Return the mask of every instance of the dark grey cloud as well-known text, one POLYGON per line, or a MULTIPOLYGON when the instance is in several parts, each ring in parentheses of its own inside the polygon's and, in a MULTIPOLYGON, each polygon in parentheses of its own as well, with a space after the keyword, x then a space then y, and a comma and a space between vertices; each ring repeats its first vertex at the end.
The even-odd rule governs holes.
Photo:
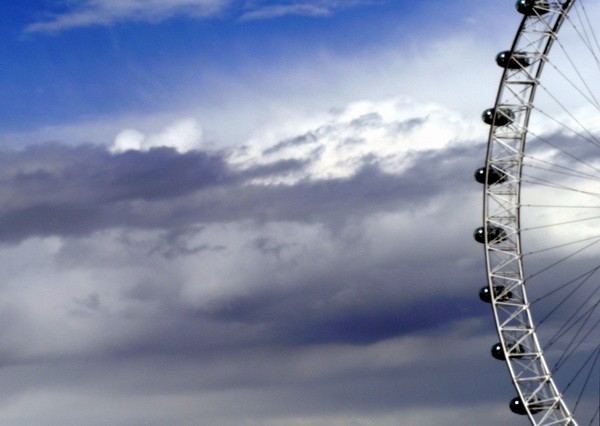
POLYGON ((10 190, 14 198, 10 200, 12 205, 28 204, 40 204, 56 202, 78 203, 103 201, 114 202, 137 199, 150 200, 176 197, 207 186, 223 183, 230 179, 226 165, 221 157, 200 152, 192 152, 181 154, 170 148, 156 148, 146 152, 135 151, 113 154, 103 147, 89 145, 71 146, 56 144, 46 144, 27 147, 21 151, 0 153, 0 163, 3 169, 2 180, 6 190, 10 190))
POLYGON ((377 112, 371 112, 373 113, 368 113, 361 116, 350 121, 349 126, 353 128, 376 128, 381 127, 384 123, 383 117, 377 112))
POLYGON ((318 143, 318 137, 315 132, 308 132, 306 134, 287 139, 280 142, 276 144, 272 147, 263 150, 263 155, 267 155, 272 154, 287 148, 310 144, 318 143))
MULTIPOLYGON (((460 147, 410 153, 402 173, 386 173, 376 156, 365 157, 357 172, 345 178, 299 180, 291 184, 256 183, 256 179, 285 176, 309 166, 308 160, 289 160, 238 170, 228 165, 226 154, 194 152, 181 154, 169 149, 113 154, 99 147, 33 146, 28 154, 4 153, 0 192, 15 194, 0 216, 5 241, 21 241, 34 236, 58 235, 63 243, 54 260, 64 270, 100 274, 111 265, 106 279, 69 297, 67 317, 101 336, 88 345, 63 352, 25 351, 14 347, 2 354, 8 368, 5 388, 12 396, 27 395, 49 382, 52 395, 67 392, 66 400, 88 396, 93 382, 94 407, 114 407, 114 399, 145 401, 139 412, 123 413, 113 424, 169 423, 193 424, 195 418, 214 419, 213 424, 258 423, 307 415, 322 416, 322 425, 335 418, 390 415, 389 425, 429 408, 433 399, 442 412, 469 410, 473 399, 503 411, 512 393, 502 365, 489 358, 489 348, 495 341, 489 310, 476 296, 483 279, 482 262, 465 260, 482 254, 470 235, 481 215, 474 211, 472 224, 466 220, 465 201, 478 196, 481 189, 471 175, 482 159, 482 147, 460 147), (369 248, 366 223, 393 214, 401 214, 394 252, 383 254, 383 247, 369 248), (217 275, 216 294, 206 299, 185 293, 186 286, 207 286, 205 271, 212 263, 234 257, 217 275), (160 416, 155 409, 157 398, 196 395, 195 410, 173 413, 165 402, 160 416), (271 229, 281 223, 295 223, 301 231, 317 226, 324 235, 314 241, 271 229), (104 246, 91 243, 95 231, 119 229, 107 250, 117 251, 115 257, 97 258, 104 246), (237 238, 238 249, 214 229, 227 226, 250 230, 237 238), (306 253, 319 249, 319 244, 334 246, 320 267, 306 253), (253 258, 267 268, 252 275, 246 271, 253 258), (395 360, 399 352, 410 361, 379 365, 380 359, 395 360), (454 383, 456 391, 449 396, 446 383, 454 383), (231 292, 231 276, 239 281, 231 292), (120 259, 122 249, 132 258, 120 259), (151 235, 136 237, 136 230, 151 235), (115 278, 119 287, 109 287, 115 278)), ((21 329, 29 316, 28 307, 0 308, 8 333, 21 329)), ((489 420, 489 412, 470 412, 474 424, 489 420)), ((421 424, 437 424, 443 413, 421 424)), ((485 424, 503 424, 497 419, 485 424)))
POLYGON ((284 175, 289 172, 302 169, 306 163, 298 160, 284 160, 236 172, 229 167, 223 155, 200 152, 179 153, 170 148, 157 148, 146 152, 132 151, 113 155, 102 147, 49 144, 27 148, 22 151, 0 153, 0 192, 7 198, 0 210, 0 240, 14 242, 33 236, 64 235, 84 235, 100 229, 123 226, 150 228, 175 229, 199 223, 250 219, 262 221, 279 220, 328 222, 332 225, 350 215, 363 215, 374 211, 395 209, 401 202, 404 206, 422 202, 443 190, 454 171, 448 168, 450 158, 464 158, 474 152, 426 152, 414 155, 414 165, 401 175, 384 173, 377 164, 377 158, 366 158, 364 167, 351 177, 325 180, 301 181, 293 185, 265 185, 248 183, 253 178, 284 175))

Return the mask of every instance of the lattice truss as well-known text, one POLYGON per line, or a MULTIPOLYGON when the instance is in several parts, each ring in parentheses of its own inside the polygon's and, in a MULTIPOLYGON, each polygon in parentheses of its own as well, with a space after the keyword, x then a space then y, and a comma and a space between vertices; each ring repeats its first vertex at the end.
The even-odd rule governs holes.
POLYGON ((511 50, 511 59, 522 66, 505 69, 494 110, 488 149, 484 215, 486 258, 490 293, 500 340, 510 372, 521 400, 533 424, 540 425, 576 425, 552 379, 537 338, 529 309, 522 260, 520 236, 520 181, 529 119, 537 86, 549 52, 560 28, 575 0, 560 1, 556 0, 539 3, 533 15, 524 17, 511 50), (491 172, 496 171, 501 178, 496 182, 491 182, 491 172))

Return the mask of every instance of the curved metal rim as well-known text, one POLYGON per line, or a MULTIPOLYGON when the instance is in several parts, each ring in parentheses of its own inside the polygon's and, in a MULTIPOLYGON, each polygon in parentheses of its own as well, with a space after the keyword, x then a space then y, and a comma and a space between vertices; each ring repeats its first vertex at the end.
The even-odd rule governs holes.
POLYGON ((524 16, 509 52, 526 52, 536 59, 531 65, 518 70, 504 69, 494 107, 495 113, 488 140, 485 170, 493 167, 500 168, 506 173, 507 179, 502 184, 489 185, 487 172, 484 193, 484 229, 494 226, 500 227, 507 233, 504 240, 491 240, 485 231, 485 253, 487 274, 495 322, 500 342, 506 355, 506 363, 518 395, 523 402, 531 423, 535 425, 559 424, 572 425, 576 424, 553 380, 536 335, 527 297, 521 252, 520 219, 520 197, 522 164, 531 109, 533 108, 537 84, 542 74, 546 58, 563 23, 576 0, 549 2, 547 13, 524 16), (503 109, 510 109, 515 115, 508 126, 496 126, 496 119, 503 109), (506 288, 500 295, 493 290, 497 284, 506 288), (515 348, 524 347, 524 352, 515 357, 515 348), (505 296, 509 292, 516 296, 507 301, 505 296))

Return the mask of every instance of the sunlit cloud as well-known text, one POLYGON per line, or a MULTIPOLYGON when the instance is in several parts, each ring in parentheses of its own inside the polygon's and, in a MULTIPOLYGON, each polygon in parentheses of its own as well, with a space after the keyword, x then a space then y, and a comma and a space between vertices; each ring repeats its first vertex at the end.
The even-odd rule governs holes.
POLYGON ((172 124, 160 132, 150 135, 146 135, 138 130, 134 129, 124 129, 117 134, 111 148, 111 152, 121 152, 129 150, 142 150, 146 151, 152 148, 161 147, 175 148, 179 152, 185 152, 200 148, 203 134, 200 126, 196 119, 192 118, 183 118, 172 124))
POLYGON ((373 3, 373 0, 353 0, 349 1, 327 0, 313 0, 268 2, 260 1, 246 1, 240 9, 240 5, 235 0, 153 0, 149 1, 139 0, 79 0, 67 4, 65 12, 48 13, 45 19, 30 24, 25 28, 25 32, 36 33, 52 33, 74 28, 101 25, 110 25, 115 23, 127 21, 158 22, 178 16, 183 16, 194 19, 204 19, 218 16, 229 9, 233 9, 235 14, 242 20, 270 19, 290 15, 310 16, 317 17, 329 16, 337 11, 364 4, 373 3))
POLYGON ((363 4, 373 3, 373 0, 348 0, 344 1, 334 0, 287 0, 272 2, 257 0, 245 2, 247 11, 242 14, 240 20, 272 19, 290 15, 321 17, 329 16, 339 10, 357 6, 363 4))
POLYGON ((214 16, 221 12, 230 4, 232 0, 153 0, 149 1, 141 0, 79 0, 70 2, 66 12, 49 14, 46 19, 31 24, 26 27, 26 32, 56 32, 72 28, 83 27, 94 25, 109 25, 113 23, 125 21, 140 21, 155 22, 181 15, 203 18, 214 16))

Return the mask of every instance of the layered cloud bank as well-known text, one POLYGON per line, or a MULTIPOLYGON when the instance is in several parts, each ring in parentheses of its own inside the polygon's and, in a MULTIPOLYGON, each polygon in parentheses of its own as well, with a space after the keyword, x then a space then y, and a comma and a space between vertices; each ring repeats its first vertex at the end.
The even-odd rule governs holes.
MULTIPOLYGON (((359 102, 329 114, 257 134, 243 147, 213 151, 203 150, 200 124, 184 119, 153 135, 130 129, 119 133, 111 146, 45 144, 2 153, 0 188, 8 201, 0 209, 1 248, 2 280, 4 328, 0 338, 6 375, 4 384, 12 409, 0 414, 3 421, 38 418, 32 408, 55 404, 54 414, 66 409, 60 400, 105 413, 124 403, 119 418, 90 421, 90 414, 71 412, 67 424, 133 424, 196 423, 199 417, 211 424, 295 424, 308 419, 316 424, 344 424, 350 410, 359 418, 377 418, 390 425, 437 400, 438 412, 430 412, 419 425, 444 415, 455 416, 470 393, 494 406, 497 390, 485 391, 479 378, 452 398, 430 374, 453 365, 459 380, 468 380, 464 363, 484 373, 489 327, 485 309, 474 298, 482 277, 478 249, 466 237, 479 220, 479 192, 468 171, 482 159, 482 144, 473 143, 480 129, 451 111, 402 98, 378 102, 359 102), (439 366, 439 352, 445 351, 445 366, 439 366), (104 370, 104 379, 88 368, 104 370), (449 350, 457 338, 464 344, 449 350)), ((47 425, 57 421, 51 413, 47 425)))

